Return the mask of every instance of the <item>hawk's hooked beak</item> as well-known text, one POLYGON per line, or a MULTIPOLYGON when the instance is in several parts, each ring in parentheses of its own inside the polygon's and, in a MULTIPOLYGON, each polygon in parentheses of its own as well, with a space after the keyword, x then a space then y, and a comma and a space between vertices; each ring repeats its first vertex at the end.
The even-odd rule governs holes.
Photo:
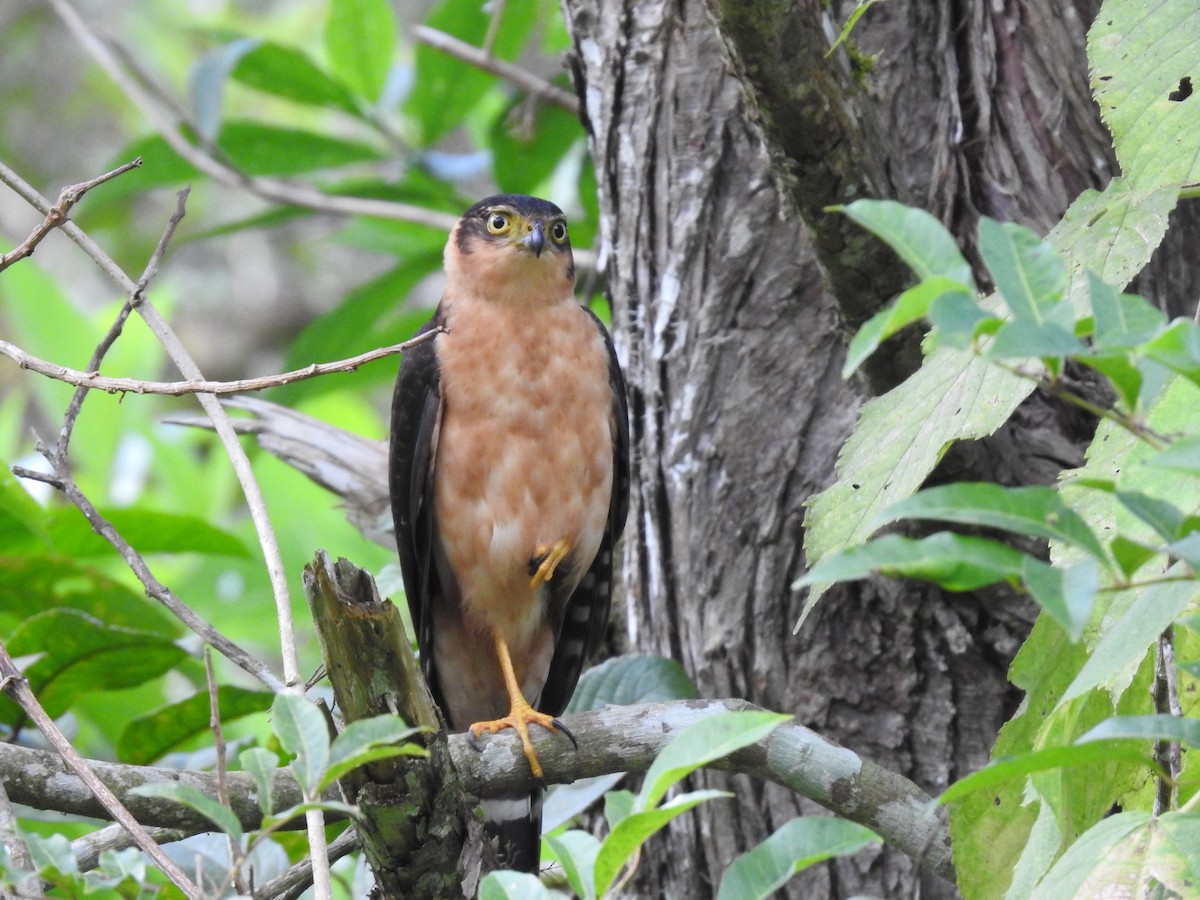
POLYGON ((531 250, 536 255, 534 256, 539 258, 545 244, 545 239, 543 225, 540 221, 534 221, 530 223, 531 231, 521 242, 531 250))

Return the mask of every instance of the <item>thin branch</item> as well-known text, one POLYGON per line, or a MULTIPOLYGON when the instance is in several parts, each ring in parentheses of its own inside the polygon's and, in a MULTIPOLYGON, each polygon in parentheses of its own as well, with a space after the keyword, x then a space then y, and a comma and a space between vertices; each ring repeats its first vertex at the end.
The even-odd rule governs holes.
POLYGON ((563 108, 575 115, 579 114, 578 100, 574 95, 514 64, 496 58, 487 50, 483 50, 429 26, 419 24, 412 27, 412 33, 421 42, 479 69, 501 77, 531 94, 563 108))
MULTIPOLYGON (((281 874, 272 879, 254 891, 254 900, 296 900, 313 882, 313 874, 312 859, 305 858, 281 874)), ((335 862, 359 847, 358 835, 350 828, 341 833, 328 847, 328 855, 330 862, 335 862)))
POLYGON ((98 390, 113 394, 121 393, 170 395, 205 394, 222 395, 255 392, 333 373, 351 372, 370 362, 404 352, 444 332, 445 328, 438 328, 405 342, 377 349, 346 359, 325 363, 315 363, 300 369, 273 375, 224 382, 201 380, 167 382, 147 381, 138 379, 100 376, 89 363, 89 371, 76 370, 35 357, 11 343, 0 339, 0 355, 10 358, 21 368, 88 390, 98 390))
POLYGON ((492 0, 492 9, 488 29, 483 44, 482 50, 490 59, 493 55, 495 42, 502 20, 506 4, 504 0, 492 0))
MULTIPOLYGON (((243 491, 259 540, 273 592, 280 631, 280 649, 283 660, 285 681, 288 685, 298 684, 300 680, 292 619, 290 595, 279 549, 267 514, 264 500, 247 455, 227 414, 215 396, 201 393, 196 395, 221 440, 243 491)), ((135 307, 181 373, 189 380, 204 380, 201 371, 180 340, 146 296, 135 307)), ((131 299, 139 296, 138 287, 107 253, 71 222, 62 227, 131 299)), ((19 194, 38 209, 47 210, 50 204, 34 189, 0 163, 0 172, 19 194)), ((48 0, 56 5, 71 9, 61 0, 48 0)), ((181 194, 176 208, 184 202, 181 194)))
MULTIPOLYGON (((35 868, 27 845, 18 832, 18 821, 2 779, 0 779, 0 845, 7 853, 13 869, 34 872, 35 868)), ((11 893, 0 886, 0 898, 7 900, 11 898, 34 898, 42 895, 42 884, 35 874, 14 883, 11 893)))
POLYGON ((134 818, 115 795, 91 771, 86 760, 78 753, 45 712, 30 688, 28 683, 0 641, 0 686, 24 711, 86 787, 102 804, 115 821, 121 824, 167 877, 191 900, 203 900, 203 893, 170 858, 134 818))
POLYGON ((270 178, 252 177, 217 159, 190 141, 184 134, 177 119, 165 112, 144 87, 131 77, 110 49, 81 18, 67 0, 46 0, 86 51, 133 104, 147 117, 173 150, 202 173, 221 183, 246 190, 270 202, 344 215, 363 215, 410 222, 449 232, 458 218, 413 205, 367 198, 326 194, 304 183, 270 178))
POLYGON ((39 440, 38 447, 55 472, 51 475, 16 466, 12 467, 13 473, 19 477, 48 483, 60 491, 81 511, 95 532, 108 541, 116 550, 143 585, 148 596, 158 601, 195 633, 235 664, 274 692, 281 691, 284 686, 267 665, 230 640, 190 608, 154 576, 142 556, 133 548, 107 519, 103 517, 75 482, 67 465, 39 440))
MULTIPOLYGON (((835 814, 870 827, 887 842, 938 875, 953 880, 948 831, 941 812, 935 812, 931 798, 914 783, 795 723, 784 723, 765 740, 716 762, 711 768, 743 773, 780 785, 813 800, 835 814)), ((550 734, 534 736, 547 783, 568 783, 580 778, 619 772, 643 772, 680 730, 705 718, 731 710, 757 709, 741 700, 693 700, 601 709, 562 717, 579 741, 578 749, 550 734)), ((518 738, 510 732, 488 737, 481 752, 472 747, 466 733, 449 736, 450 755, 466 790, 482 797, 529 790, 535 786, 518 738)), ((101 815, 93 804, 83 804, 77 784, 47 760, 52 754, 0 743, 0 779, 6 782, 14 802, 76 814, 101 815)), ((131 786, 161 780, 183 780, 215 799, 215 775, 207 773, 93 762, 107 782, 131 786)), ((245 828, 258 828, 262 817, 253 799, 254 784, 245 773, 230 773, 232 802, 245 828)), ((199 816, 183 806, 161 803, 136 807, 140 819, 159 826, 193 825, 199 816)), ((285 769, 276 774, 274 790, 278 809, 299 802, 301 792, 285 769)), ((149 804, 149 798, 132 797, 130 803, 149 804)))
MULTIPOLYGON (((88 871, 98 866, 101 854, 107 851, 115 851, 136 845, 131 836, 118 824, 113 824, 90 833, 71 842, 71 847, 80 871, 88 871)), ((148 827, 144 830, 159 845, 178 841, 198 832, 194 829, 179 829, 148 827)))
POLYGON ((6 254, 0 254, 0 272, 20 260, 31 256, 39 243, 53 230, 67 221, 70 210, 89 190, 114 178, 132 169, 142 165, 142 157, 137 158, 111 171, 88 181, 68 186, 63 189, 56 204, 46 212, 44 219, 21 245, 6 254))

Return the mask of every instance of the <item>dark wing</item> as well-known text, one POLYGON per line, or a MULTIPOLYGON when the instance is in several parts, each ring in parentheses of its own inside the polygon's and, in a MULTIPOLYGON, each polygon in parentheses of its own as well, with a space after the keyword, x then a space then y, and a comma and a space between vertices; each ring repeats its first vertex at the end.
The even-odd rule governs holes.
MULTIPOLYGON (((435 529, 432 512, 433 469, 441 418, 440 372, 434 337, 405 352, 400 368, 393 397, 389 470, 390 490, 396 538, 405 590, 420 652, 423 671, 439 705, 443 705, 433 667, 431 607, 441 596, 442 590, 433 560, 435 529)), ((440 310, 417 332, 418 337, 441 325, 443 321, 440 310)))
POLYGON ((616 424, 613 452, 613 481, 607 526, 595 559, 568 601, 545 686, 536 706, 540 710, 556 716, 562 713, 571 697, 584 666, 600 647, 607 628, 612 593, 615 546, 623 531, 628 511, 630 479, 629 464, 629 425, 625 383, 611 339, 598 318, 585 308, 604 337, 609 359, 609 380, 612 393, 612 415, 616 424))

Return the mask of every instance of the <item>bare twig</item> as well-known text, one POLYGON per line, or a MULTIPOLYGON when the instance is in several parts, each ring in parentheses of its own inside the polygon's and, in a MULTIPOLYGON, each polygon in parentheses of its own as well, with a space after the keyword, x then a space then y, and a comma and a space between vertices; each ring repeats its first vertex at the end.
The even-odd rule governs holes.
POLYGON ((221 183, 243 189, 274 203, 345 215, 364 215, 410 222, 445 231, 453 227, 456 217, 413 205, 375 199, 326 194, 304 183, 271 178, 253 177, 215 158, 202 148, 192 144, 184 134, 177 119, 165 111, 143 86, 131 77, 110 49, 81 18, 67 0, 46 0, 83 47, 125 95, 147 117, 173 150, 202 173, 221 183))
POLYGON ((191 900, 202 900, 203 894, 199 889, 132 816, 117 797, 91 771, 86 761, 73 747, 42 708, 23 675, 12 660, 2 642, 0 642, 0 686, 22 709, 35 724, 67 764, 118 823, 122 825, 167 877, 191 900))
MULTIPOLYGON (((214 395, 200 393, 196 395, 222 442, 246 498, 247 506, 257 533, 272 587, 280 630, 280 648, 284 666, 285 682, 291 686, 300 682, 292 619, 290 596, 281 556, 266 510, 261 490, 255 479, 248 457, 238 441, 236 432, 220 402, 214 395)), ((178 337, 147 297, 135 307, 181 373, 189 380, 203 380, 202 373, 178 337)), ((130 298, 138 297, 138 287, 107 253, 72 223, 66 223, 62 230, 77 243, 130 298)), ((48 210, 50 204, 34 189, 0 163, 0 175, 25 199, 40 210, 48 210)), ((58 6, 70 7, 59 0, 48 0, 58 6)), ((180 194, 177 210, 183 205, 184 195, 180 194)))
MULTIPOLYGON (((1158 713, 1180 717, 1182 712, 1176 680, 1176 667, 1174 651, 1174 629, 1169 625, 1159 637, 1156 657, 1154 691, 1155 706, 1158 713)), ((1158 779, 1153 809, 1155 816, 1174 809, 1177 798, 1177 785, 1182 766, 1181 746, 1178 741, 1162 740, 1155 744, 1155 758, 1169 777, 1158 779)))
POLYGON ((315 363, 300 369, 274 375, 230 381, 184 381, 168 382, 146 381, 130 378, 107 377, 99 375, 89 363, 89 371, 76 370, 35 357, 11 343, 0 339, 0 355, 10 358, 19 366, 50 378, 77 386, 84 390, 99 390, 109 393, 158 394, 176 396, 191 394, 207 394, 220 395, 255 392, 329 374, 354 371, 365 364, 406 351, 434 337, 445 329, 434 329, 408 341, 367 352, 351 358, 325 363, 315 363))
POLYGON ((60 491, 81 511, 96 533, 105 538, 117 551, 144 586, 147 595, 161 603, 194 632, 238 666, 273 691, 279 692, 284 686, 267 665, 224 636, 177 597, 155 577, 142 557, 99 512, 74 481, 64 461, 59 459, 39 440, 39 448, 55 472, 51 475, 16 466, 11 469, 16 476, 50 484, 60 491))
POLYGON ((575 115, 579 113, 578 100, 574 95, 514 64, 493 57, 489 50, 480 49, 434 28, 420 24, 413 27, 412 32, 417 39, 429 46, 482 70, 501 77, 531 94, 563 108, 575 115))
POLYGON ((506 3, 505 0, 492 0, 492 10, 488 29, 483 44, 482 50, 490 59, 493 55, 495 42, 502 20, 506 3))
MULTIPOLYGON (((313 869, 311 859, 306 858, 255 890, 255 900, 296 900, 313 882, 313 869)), ((356 832, 351 828, 342 832, 328 847, 328 855, 330 862, 334 862, 358 848, 359 843, 356 832)))
MULTIPOLYGON (((88 364, 88 372, 98 372, 105 355, 122 332, 124 325, 134 306, 140 302, 146 288, 158 270, 159 263, 176 229, 184 214, 186 198, 191 188, 186 188, 178 194, 176 207, 133 293, 122 306, 113 324, 97 346, 88 364)), ((88 390, 82 386, 77 386, 67 409, 54 452, 61 462, 65 462, 71 435, 88 390)))
MULTIPOLYGON (((213 667, 210 647, 206 647, 204 653, 205 672, 210 709, 210 728, 213 734, 216 759, 217 798, 219 803, 226 808, 231 808, 230 797, 226 775, 227 771, 226 745, 221 724, 218 688, 213 667)), ((230 863, 229 871, 226 880, 231 881, 239 894, 244 895, 247 891, 240 869, 244 859, 242 843, 232 835, 226 833, 230 863)), ((223 895, 226 885, 223 884, 219 894, 223 895)))
POLYGON ((44 219, 21 245, 6 254, 0 254, 0 272, 20 260, 31 256, 44 237, 67 220, 70 210, 89 190, 141 165, 143 160, 139 157, 130 162, 102 175, 88 181, 68 186, 62 190, 56 204, 47 211, 44 219))

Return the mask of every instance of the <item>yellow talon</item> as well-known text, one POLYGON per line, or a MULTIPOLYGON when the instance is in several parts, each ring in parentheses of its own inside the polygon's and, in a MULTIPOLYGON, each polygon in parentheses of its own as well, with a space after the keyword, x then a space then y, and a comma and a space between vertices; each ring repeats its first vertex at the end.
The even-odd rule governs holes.
POLYGON ((560 539, 551 548, 539 547, 534 558, 540 561, 531 579, 531 587, 536 589, 546 582, 550 581, 559 565, 572 549, 570 542, 565 539, 560 539))

